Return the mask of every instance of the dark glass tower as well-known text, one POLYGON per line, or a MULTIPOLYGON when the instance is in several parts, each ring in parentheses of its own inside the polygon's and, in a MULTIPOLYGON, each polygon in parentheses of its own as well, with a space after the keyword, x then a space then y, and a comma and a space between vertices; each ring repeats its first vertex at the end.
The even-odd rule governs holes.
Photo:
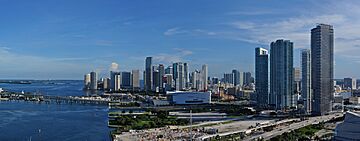
POLYGON ((269 90, 268 85, 268 79, 269 75, 268 70, 268 50, 267 50, 263 48, 256 48, 255 51, 255 89, 257 100, 257 105, 264 108, 268 106, 269 99, 269 95, 268 90, 269 90))
POLYGON ((332 111, 333 90, 334 88, 333 80, 334 52, 334 33, 333 26, 324 24, 320 24, 311 30, 311 67, 312 71, 311 78, 312 83, 311 83, 313 91, 313 96, 314 98, 312 108, 312 113, 315 115, 323 115, 332 111))
POLYGON ((272 42, 270 46, 271 46, 270 53, 270 97, 269 104, 274 108, 278 110, 287 109, 296 106, 296 102, 293 87, 294 78, 293 73, 293 43, 288 40, 277 40, 276 42, 272 42))
POLYGON ((152 57, 146 57, 145 64, 145 91, 151 91, 153 88, 152 84, 153 84, 152 80, 153 82, 152 61, 152 57))

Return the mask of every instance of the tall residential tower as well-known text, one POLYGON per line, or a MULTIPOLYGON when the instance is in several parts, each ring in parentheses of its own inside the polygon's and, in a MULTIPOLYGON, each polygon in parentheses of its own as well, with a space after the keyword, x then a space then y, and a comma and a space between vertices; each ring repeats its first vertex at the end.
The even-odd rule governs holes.
POLYGON ((334 67, 334 33, 333 26, 324 24, 320 24, 311 30, 311 67, 312 71, 311 78, 311 83, 313 91, 314 102, 312 108, 312 113, 316 115, 323 115, 332 111, 332 106, 334 83, 333 79, 334 67))
POLYGON ((267 50, 263 48, 256 48, 255 51, 255 91, 257 98, 257 103, 259 107, 267 107, 268 105, 269 99, 268 79, 269 75, 268 70, 268 50, 267 50))
POLYGON ((301 90, 301 94, 304 101, 304 109, 306 113, 311 113, 312 109, 312 97, 311 78, 311 61, 310 50, 308 49, 306 49, 301 52, 301 59, 302 81, 301 86, 302 84, 301 90))
POLYGON ((278 110, 290 108, 295 106, 295 99, 293 87, 294 78, 293 73, 293 43, 288 40, 277 40, 276 42, 272 42, 270 46, 271 46, 270 53, 270 97, 269 104, 274 108, 278 110))

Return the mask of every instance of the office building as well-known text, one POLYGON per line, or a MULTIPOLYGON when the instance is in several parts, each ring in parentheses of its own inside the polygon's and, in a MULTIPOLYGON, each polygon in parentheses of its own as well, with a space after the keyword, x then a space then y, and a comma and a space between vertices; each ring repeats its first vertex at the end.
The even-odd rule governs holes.
POLYGON ((110 78, 104 78, 103 81, 103 90, 109 90, 110 88, 110 82, 111 82, 110 78))
POLYGON ((244 72, 243 75, 243 81, 244 85, 245 85, 249 86, 252 82, 252 77, 250 72, 244 72))
POLYGON ((269 75, 268 68, 268 50, 267 50, 263 48, 256 48, 255 51, 255 90, 257 105, 260 107, 264 107, 262 108, 268 107, 269 101, 269 92, 268 79, 269 75))
POLYGON ((234 69, 233 71, 232 69, 233 81, 233 85, 236 86, 240 85, 240 72, 239 71, 234 69))
POLYGON ((91 72, 90 75, 90 90, 97 90, 97 73, 95 72, 91 72))
POLYGON ((162 92, 164 87, 164 79, 163 78, 165 74, 165 68, 163 64, 161 64, 158 66, 159 76, 159 86, 160 92, 162 92))
POLYGON ((293 43, 288 40, 278 40, 271 43, 270 47, 270 91, 269 102, 270 106, 278 110, 288 109, 296 106, 294 93, 293 86, 294 79, 293 72, 293 43))
POLYGON ((90 74, 86 74, 85 76, 84 74, 84 89, 86 90, 90 89, 91 79, 91 78, 90 74))
POLYGON ((202 68, 201 73, 201 77, 200 82, 201 80, 201 86, 200 90, 203 91, 207 91, 208 89, 208 67, 207 65, 203 65, 202 68))
POLYGON ((145 64, 145 82, 144 80, 145 86, 145 91, 149 91, 153 90, 153 74, 152 70, 153 72, 152 65, 152 57, 146 57, 145 64))
POLYGON ((131 85, 133 90, 136 91, 134 90, 139 90, 140 88, 140 79, 139 81, 140 75, 140 71, 138 70, 132 70, 131 79, 131 85))
POLYGON ((225 73, 224 75, 223 82, 226 84, 234 84, 233 79, 234 81, 233 73, 225 73))
POLYGON ((153 91, 158 92, 159 92, 160 88, 160 74, 158 70, 153 70, 153 89, 154 87, 153 91))
POLYGON ((334 55, 333 57, 334 49, 334 33, 332 25, 320 24, 311 30, 311 67, 312 71, 311 77, 313 93, 314 100, 312 106, 312 113, 315 115, 323 115, 332 111, 332 105, 334 86, 333 74, 334 64, 334 55))
POLYGON ((121 88, 124 89, 131 89, 131 72, 121 72, 121 88))
POLYGON ((120 73, 115 73, 114 76, 114 87, 113 91, 116 91, 114 92, 119 91, 121 90, 121 77, 120 73))
POLYGON ((302 69, 301 67, 302 73, 302 81, 301 94, 304 101, 304 109, 306 113, 311 113, 312 109, 312 101, 313 97, 312 97, 311 78, 311 54, 309 49, 306 49, 301 52, 301 63, 302 69))
POLYGON ((117 81, 115 77, 116 75, 120 75, 121 73, 120 72, 110 71, 110 90, 113 91, 115 90, 115 82, 117 81))
POLYGON ((189 77, 189 68, 188 63, 184 63, 184 79, 185 87, 184 85, 185 89, 189 88, 189 80, 190 82, 189 77))
POLYGON ((357 88, 356 85, 357 87, 357 83, 355 78, 344 78, 344 87, 342 88, 347 89, 353 90, 357 88))

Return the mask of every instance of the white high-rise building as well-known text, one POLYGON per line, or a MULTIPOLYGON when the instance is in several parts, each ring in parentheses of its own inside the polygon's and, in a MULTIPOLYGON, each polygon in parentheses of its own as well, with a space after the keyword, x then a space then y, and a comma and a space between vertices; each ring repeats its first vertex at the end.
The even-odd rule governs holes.
POLYGON ((208 66, 206 64, 202 66, 201 75, 201 84, 202 82, 200 90, 203 91, 207 91, 208 89, 208 80, 207 82, 208 76, 208 66))
POLYGON ((90 87, 91 79, 90 74, 86 74, 85 76, 84 74, 84 89, 90 89, 90 87))
POLYGON ((312 109, 312 98, 311 79, 311 54, 309 49, 306 49, 302 51, 301 55, 302 73, 301 71, 302 77, 302 81, 301 94, 304 101, 304 109, 306 113, 311 113, 312 109))

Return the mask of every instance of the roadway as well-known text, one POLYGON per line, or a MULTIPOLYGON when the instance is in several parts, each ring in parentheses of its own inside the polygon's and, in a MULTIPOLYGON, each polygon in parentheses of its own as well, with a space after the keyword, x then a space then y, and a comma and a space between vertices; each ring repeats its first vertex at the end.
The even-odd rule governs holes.
POLYGON ((262 134, 253 136, 247 139, 244 140, 247 141, 251 141, 256 139, 263 138, 264 140, 268 140, 272 138, 280 135, 286 132, 290 132, 293 130, 297 129, 313 124, 318 124, 321 122, 325 122, 330 120, 333 118, 340 117, 344 115, 342 114, 333 114, 329 115, 315 117, 311 117, 307 120, 291 124, 292 125, 286 126, 281 126, 269 132, 266 132, 262 134))

